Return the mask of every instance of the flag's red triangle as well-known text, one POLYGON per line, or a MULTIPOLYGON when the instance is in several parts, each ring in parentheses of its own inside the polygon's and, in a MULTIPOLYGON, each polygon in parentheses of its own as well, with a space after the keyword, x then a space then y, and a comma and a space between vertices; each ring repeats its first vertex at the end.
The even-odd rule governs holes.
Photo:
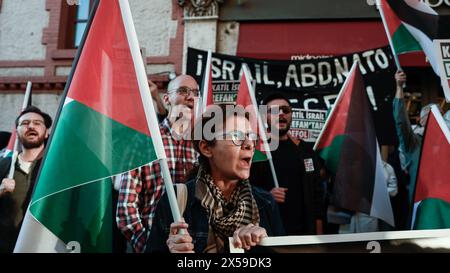
POLYGON ((334 109, 331 115, 328 119, 325 130, 322 135, 317 146, 316 150, 320 150, 330 145, 335 137, 339 135, 343 135, 345 132, 351 99, 355 88, 361 88, 361 84, 364 88, 364 85, 360 70, 357 64, 352 73, 347 77, 349 77, 346 82, 348 84, 343 86, 341 97, 335 102, 334 109))
POLYGON ((389 32, 390 36, 393 36, 397 29, 401 26, 401 22, 400 20, 394 12, 387 1, 385 0, 381 0, 381 7, 383 11, 385 17, 386 23, 390 33, 389 32))
POLYGON ((237 95, 236 102, 237 105, 241 105, 245 107, 252 104, 252 101, 250 95, 250 88, 248 85, 247 77, 246 73, 242 73, 242 74, 238 91, 237 95))
POLYGON ((438 117, 442 120, 440 124, 435 112, 431 111, 427 125, 422 148, 422 153, 417 178, 415 198, 415 202, 423 200, 427 198, 434 198, 443 200, 450 203, 450 170, 449 166, 450 152, 450 137, 444 133, 444 130, 448 131, 442 117, 438 117))
POLYGON ((150 135, 141 100, 134 66, 124 26, 118 1, 100 1, 79 59, 67 96, 101 113, 122 124, 145 134, 150 135))

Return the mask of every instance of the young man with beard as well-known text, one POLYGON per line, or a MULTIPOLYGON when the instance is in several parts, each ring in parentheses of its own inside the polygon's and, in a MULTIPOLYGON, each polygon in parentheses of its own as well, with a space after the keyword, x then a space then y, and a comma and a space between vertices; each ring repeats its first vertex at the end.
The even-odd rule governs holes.
POLYGON ((15 171, 12 179, 7 179, 11 163, 11 157, 0 159, 0 178, 1 182, 0 189, 0 251, 8 252, 12 252, 22 223, 23 218, 31 198, 40 164, 41 164, 45 143, 49 135, 49 129, 52 123, 51 117, 34 106, 28 106, 17 118, 15 122, 18 137, 23 149, 18 155, 15 165, 15 171))
MULTIPOLYGON (((117 206, 116 221, 119 228, 133 248, 135 252, 144 252, 158 202, 164 192, 164 188, 159 161, 155 161, 126 173, 122 174, 117 206)), ((163 96, 164 101, 169 108, 168 115, 160 125, 160 130, 171 176, 173 183, 184 183, 187 175, 192 168, 197 160, 198 155, 194 148, 193 143, 190 139, 185 137, 190 134, 191 119, 193 115, 195 98, 197 99, 199 90, 197 82, 191 76, 185 75, 181 75, 169 82, 167 94, 163 96)), ((139 149, 139 143, 133 143, 139 149)))
POLYGON ((285 230, 287 235, 305 235, 322 234, 322 223, 324 207, 323 186, 320 176, 320 169, 318 160, 313 150, 304 142, 294 138, 289 133, 289 131, 292 120, 292 108, 289 101, 281 95, 275 94, 265 99, 263 104, 267 105, 267 122, 271 131, 276 133, 278 130, 278 135, 271 133, 271 141, 277 140, 279 143, 278 149, 271 151, 275 170, 279 184, 279 188, 274 187, 273 178, 267 161, 263 162, 253 163, 251 170, 250 181, 255 185, 262 187, 270 192, 278 204, 285 230))

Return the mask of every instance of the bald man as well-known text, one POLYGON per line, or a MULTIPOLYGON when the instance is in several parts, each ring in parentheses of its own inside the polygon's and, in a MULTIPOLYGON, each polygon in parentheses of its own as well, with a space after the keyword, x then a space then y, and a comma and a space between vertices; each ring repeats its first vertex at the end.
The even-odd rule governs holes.
MULTIPOLYGON (((144 252, 157 204, 165 189, 164 189, 159 162, 154 162, 133 170, 122 175, 116 214, 116 219, 118 227, 125 236, 133 248, 135 252, 144 252)), ((192 168, 197 159, 197 154, 193 147, 192 141, 187 137, 190 127, 190 121, 193 115, 194 103, 198 96, 199 90, 197 82, 191 76, 185 75, 181 75, 169 82, 167 94, 164 95, 163 99, 169 110, 168 115, 159 126, 167 158, 168 164, 173 183, 184 183, 186 176, 192 168)))

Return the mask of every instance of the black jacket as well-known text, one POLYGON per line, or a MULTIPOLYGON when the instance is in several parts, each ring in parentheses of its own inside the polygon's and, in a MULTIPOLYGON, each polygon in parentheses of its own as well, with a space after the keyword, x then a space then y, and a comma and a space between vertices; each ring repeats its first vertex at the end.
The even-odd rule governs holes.
MULTIPOLYGON (((14 222, 14 217, 11 213, 14 209, 16 205, 10 194, 7 193, 0 197, 0 252, 10 252, 13 250, 18 234, 21 224, 16 230, 14 222)), ((42 158, 40 158, 33 163, 31 172, 28 178, 30 182, 30 186, 27 192, 26 197, 22 205, 22 208, 24 212, 26 211, 32 196, 38 171, 42 160, 42 158)), ((11 157, 0 158, 0 182, 7 177, 11 163, 11 157)), ((16 170, 19 170, 19 166, 16 162, 16 170)))
MULTIPOLYGON (((201 201, 195 197, 195 179, 186 183, 188 194, 186 207, 183 216, 185 222, 189 224, 188 231, 193 240, 194 250, 197 254, 203 252, 207 245, 209 226, 206 209, 201 205, 201 201)), ((164 194, 157 206, 156 213, 153 222, 149 238, 146 247, 146 252, 169 252, 166 242, 169 236, 170 224, 173 223, 173 219, 168 200, 167 195, 164 194)), ((260 226, 266 229, 268 236, 280 236, 285 235, 276 202, 269 193, 257 187, 252 186, 252 193, 258 206, 260 219, 260 226)))
MULTIPOLYGON (((296 152, 298 152, 302 162, 306 159, 313 159, 314 171, 309 172, 305 171, 302 177, 302 188, 306 221, 306 229, 305 234, 299 234, 297 235, 316 234, 316 220, 323 220, 324 218, 325 205, 324 200, 324 186, 320 177, 320 173, 321 165, 316 154, 307 142, 294 140, 294 142, 298 148, 296 152)), ((252 184, 260 187, 268 191, 270 191, 274 186, 272 173, 268 161, 260 162, 252 164, 251 170, 250 181, 252 184)), ((305 170, 304 166, 299 166, 299 168, 305 170)))

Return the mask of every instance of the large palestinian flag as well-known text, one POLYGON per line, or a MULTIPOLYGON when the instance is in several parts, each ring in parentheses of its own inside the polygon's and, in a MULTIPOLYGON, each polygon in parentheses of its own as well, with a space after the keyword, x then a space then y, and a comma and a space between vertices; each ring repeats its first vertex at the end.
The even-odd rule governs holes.
POLYGON ((428 119, 425 133, 417 178, 414 202, 413 225, 413 229, 437 229, 450 228, 450 173, 449 169, 450 151, 450 131, 436 106, 433 106, 428 119))
MULTIPOLYGON (((136 65, 133 61, 130 40, 130 32, 126 32, 121 12, 122 4, 115 0, 107 0, 96 3, 71 73, 71 77, 66 86, 67 95, 64 99, 40 172, 35 190, 15 248, 15 252, 66 252, 73 247, 82 252, 110 252, 112 247, 112 222, 111 177, 143 165, 157 158, 150 133, 156 132, 154 128, 148 128, 140 91, 142 84, 138 85, 136 65)), ((150 118, 157 128, 156 115, 152 114, 150 118)))
POLYGON ((357 212, 362 212, 374 217, 381 219, 394 226, 393 214, 387 189, 387 180, 384 173, 369 102, 359 67, 355 62, 342 88, 314 148, 323 159, 328 170, 335 175, 333 191, 333 198, 335 206, 357 212))
POLYGON ((450 38, 450 16, 438 15, 435 11, 422 1, 418 0, 377 0, 380 7, 380 11, 383 21, 386 23, 389 33, 387 33, 391 38, 395 53, 400 54, 415 51, 423 50, 436 74, 439 75, 438 63, 436 53, 433 44, 433 39, 445 39, 450 38))

